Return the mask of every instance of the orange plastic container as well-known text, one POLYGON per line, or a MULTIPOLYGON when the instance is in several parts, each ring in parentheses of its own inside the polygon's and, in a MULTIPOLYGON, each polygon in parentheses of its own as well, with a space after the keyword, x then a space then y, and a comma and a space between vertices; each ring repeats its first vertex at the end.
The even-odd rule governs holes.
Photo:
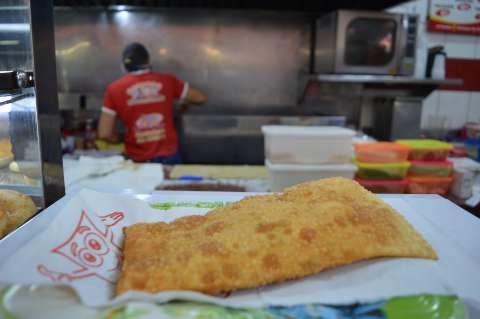
POLYGON ((358 161, 370 163, 386 163, 403 162, 407 160, 410 151, 410 147, 402 144, 387 142, 379 142, 375 143, 362 143, 354 144, 355 152, 355 156, 358 161))
POLYGON ((452 177, 408 177, 408 181, 407 192, 413 194, 436 194, 443 195, 447 194, 450 187, 452 183, 453 179, 452 177))
POLYGON ((372 192, 376 193, 385 194, 400 194, 405 193, 408 183, 407 179, 399 180, 367 180, 356 178, 355 180, 361 185, 365 188, 372 192))
POLYGON ((412 176, 441 177, 447 177, 451 175, 453 168, 453 162, 447 160, 445 161, 410 161, 411 165, 409 169, 408 174, 412 176))

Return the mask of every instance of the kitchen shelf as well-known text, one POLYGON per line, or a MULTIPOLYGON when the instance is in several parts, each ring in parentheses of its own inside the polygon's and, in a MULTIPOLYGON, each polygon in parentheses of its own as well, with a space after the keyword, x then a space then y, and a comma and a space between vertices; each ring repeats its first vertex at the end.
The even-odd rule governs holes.
POLYGON ((425 98, 440 86, 445 85, 462 85, 463 79, 442 79, 420 78, 405 76, 372 75, 350 74, 305 74, 302 79, 304 84, 304 89, 299 102, 302 103, 307 96, 313 92, 330 95, 355 96, 362 96, 394 98, 402 97, 405 98, 425 98))
POLYGON ((358 129, 362 129, 361 117, 363 105, 370 105, 369 113, 370 121, 371 135, 380 140, 393 140, 403 138, 418 138, 420 134, 420 129, 423 100, 439 87, 445 85, 459 85, 463 84, 463 79, 443 79, 419 78, 403 76, 368 75, 346 74, 305 74, 301 77, 302 93, 299 101, 299 105, 315 105, 315 99, 322 98, 336 99, 340 98, 348 100, 352 105, 356 105, 356 125, 358 129))
POLYGON ((348 0, 326 1, 310 1, 306 0, 294 1, 285 0, 277 1, 256 1, 234 0, 219 1, 217 0, 184 0, 180 1, 164 0, 54 0, 54 5, 58 7, 103 7, 115 10, 133 9, 150 7, 151 8, 195 8, 218 9, 235 9, 258 10, 291 11, 314 13, 325 13, 339 9, 376 10, 382 10, 408 1, 406 0, 374 0, 366 1, 348 0))
POLYGON ((397 84, 402 85, 434 85, 438 86, 443 85, 460 85, 463 83, 463 79, 441 79, 419 78, 404 76, 394 76, 372 75, 343 74, 312 74, 308 79, 323 82, 346 83, 380 84, 384 84, 393 85, 397 84))

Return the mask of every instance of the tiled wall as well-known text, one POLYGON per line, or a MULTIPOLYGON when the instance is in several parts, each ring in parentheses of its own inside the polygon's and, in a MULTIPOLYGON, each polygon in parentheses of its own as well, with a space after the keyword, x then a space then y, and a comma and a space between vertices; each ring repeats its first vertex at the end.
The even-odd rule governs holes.
MULTIPOLYGON (((422 129, 455 129, 459 128, 468 121, 476 121, 480 122, 480 92, 450 91, 440 90, 432 93, 429 97, 424 100, 422 115, 422 129)), ((428 0, 419 0, 406 3, 388 10, 394 12, 402 12, 420 15, 419 43, 420 47, 425 49, 432 46, 439 45, 443 45, 448 57, 471 59, 480 59, 480 37, 476 36, 435 33, 430 33, 426 31, 426 22, 427 16, 428 0)), ((478 79, 480 82, 480 73, 478 79)))

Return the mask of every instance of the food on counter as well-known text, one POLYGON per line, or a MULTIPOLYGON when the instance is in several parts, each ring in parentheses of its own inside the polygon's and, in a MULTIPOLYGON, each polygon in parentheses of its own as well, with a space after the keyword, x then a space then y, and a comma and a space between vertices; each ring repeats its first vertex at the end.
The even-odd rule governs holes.
POLYGON ((2 237, 10 232, 25 222, 30 217, 37 212, 37 208, 32 200, 29 196, 13 190, 1 189, 0 192, 0 237, 2 237), (1 224, 4 223, 7 225, 3 228, 3 232, 1 232, 2 229, 1 224))
POLYGON ((222 179, 252 179, 267 178, 268 174, 267 170, 264 166, 246 165, 241 166, 239 165, 175 165, 170 175, 170 178, 179 178, 188 175, 201 176, 205 178, 222 179))
POLYGON ((0 168, 6 167, 6 166, 10 164, 14 157, 12 156, 14 155, 9 155, 11 156, 0 157, 0 168))
POLYGON ((445 161, 411 161, 411 166, 410 166, 408 174, 412 176, 421 176, 442 177, 449 177, 452 173, 453 167, 453 163, 447 160, 445 161))
POLYGON ((377 257, 414 257, 436 259, 436 254, 430 245, 404 218, 388 205, 353 181, 343 178, 331 178, 297 185, 287 189, 281 194, 253 196, 214 210, 203 216, 191 216, 178 219, 170 223, 140 223, 124 228, 124 260, 116 293, 120 294, 132 290, 154 293, 169 290, 193 290, 212 294, 263 285, 301 277, 357 261, 377 257))
POLYGON ((418 194, 433 194, 446 195, 453 181, 453 177, 428 177, 424 176, 420 177, 412 177, 414 176, 408 178, 409 182, 407 189, 407 193, 418 194))
POLYGON ((39 186, 41 181, 33 179, 23 174, 11 172, 12 171, 0 171, 0 185, 18 185, 39 186))
POLYGON ((1 138, 0 141, 0 157, 3 157, 12 155, 12 146, 11 142, 9 138, 1 138))
POLYGON ((155 188, 157 190, 171 190, 194 191, 214 191, 235 192, 245 192, 246 188, 243 186, 229 184, 221 183, 183 183, 181 184, 160 185, 155 188))
POLYGON ((402 144, 410 147, 411 149, 409 156, 409 160, 442 161, 446 160, 449 153, 453 148, 453 145, 441 141, 428 139, 406 139, 404 140, 397 140, 396 143, 402 144))
POLYGON ((410 148, 409 146, 396 143, 388 142, 378 142, 376 143, 362 143, 354 144, 355 152, 355 156, 357 160, 361 162, 376 163, 386 163, 405 162, 408 158, 410 148))
POLYGON ((2 210, 0 210, 0 238, 2 238, 7 232, 7 227, 8 221, 7 214, 2 210))
POLYGON ((10 163, 9 167, 10 171, 17 173, 23 174, 31 178, 40 178, 41 176, 41 172, 40 161, 14 161, 10 163))
POLYGON ((389 163, 367 163, 356 160, 353 162, 358 166, 357 177, 361 179, 370 180, 400 180, 405 178, 407 174, 410 164, 409 162, 389 163))
POLYGON ((9 138, 1 138, 0 141, 0 168, 7 166, 14 158, 14 156, 12 152, 12 147, 11 142, 9 138))

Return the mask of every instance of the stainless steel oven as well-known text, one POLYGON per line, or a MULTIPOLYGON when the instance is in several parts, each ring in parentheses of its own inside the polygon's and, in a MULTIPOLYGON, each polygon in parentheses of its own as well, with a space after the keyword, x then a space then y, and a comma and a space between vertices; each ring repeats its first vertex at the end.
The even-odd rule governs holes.
POLYGON ((316 24, 315 65, 315 73, 371 74, 396 75, 410 76, 414 75, 417 27, 417 16, 413 15, 396 14, 381 12, 339 10, 318 19, 316 24))

